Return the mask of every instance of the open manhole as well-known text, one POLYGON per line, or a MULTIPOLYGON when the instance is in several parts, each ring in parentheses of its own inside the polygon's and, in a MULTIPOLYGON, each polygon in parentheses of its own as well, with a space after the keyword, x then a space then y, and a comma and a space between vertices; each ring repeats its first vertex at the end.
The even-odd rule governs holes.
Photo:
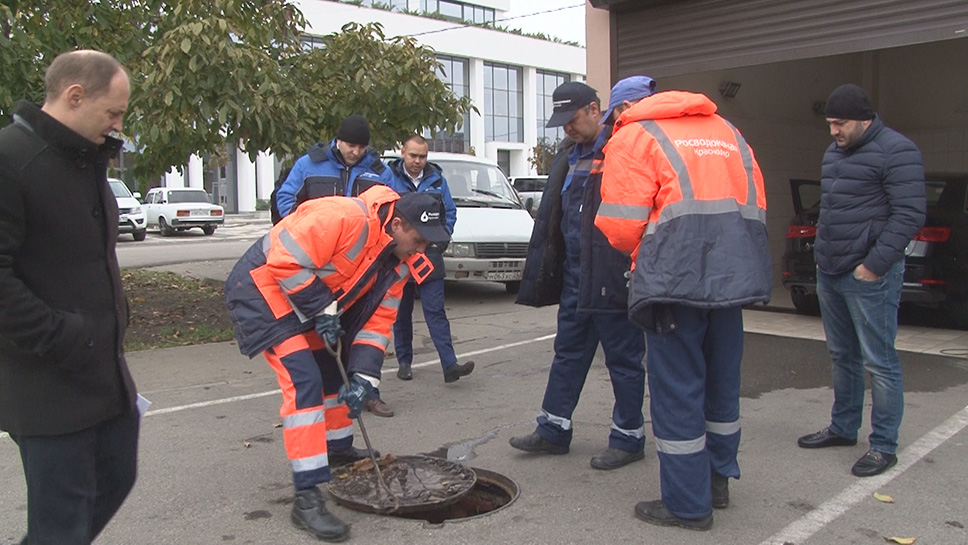
POLYGON ((508 477, 489 470, 468 467, 440 458, 421 456, 406 456, 395 459, 389 467, 384 469, 390 486, 400 501, 396 509, 389 509, 390 505, 378 490, 375 478, 366 469, 359 473, 347 467, 336 470, 328 490, 336 502, 346 507, 365 512, 391 515, 396 517, 427 521, 433 524, 471 519, 499 511, 517 499, 519 492, 517 484, 508 477), (442 497, 414 498, 409 497, 413 484, 428 485, 427 489, 442 497), (465 488, 456 495, 450 490, 438 489, 441 484, 453 488, 455 481, 465 479, 464 474, 470 475, 469 490, 465 488), (402 468, 407 468, 407 476, 395 478, 402 468), (442 476, 444 480, 438 482, 438 476, 442 476))
POLYGON ((454 503, 444 507, 413 512, 397 515, 402 518, 425 520, 431 523, 437 524, 449 521, 456 521, 469 520, 502 510, 516 500, 519 495, 518 485, 511 479, 501 474, 489 470, 477 468, 471 468, 477 475, 476 483, 469 492, 454 503))

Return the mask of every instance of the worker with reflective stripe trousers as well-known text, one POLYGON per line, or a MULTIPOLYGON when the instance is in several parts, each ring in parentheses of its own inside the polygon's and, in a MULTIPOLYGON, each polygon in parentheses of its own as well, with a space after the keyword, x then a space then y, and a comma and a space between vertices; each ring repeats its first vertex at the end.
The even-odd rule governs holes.
POLYGON ((725 508, 729 502, 728 479, 741 477, 736 455, 740 439, 739 402, 743 334, 742 305, 769 301, 772 285, 772 269, 765 222, 766 200, 762 175, 751 149, 737 129, 716 113, 717 106, 705 95, 681 91, 663 91, 639 101, 620 116, 605 151, 601 206, 594 222, 614 247, 632 256, 633 268, 630 280, 629 319, 646 331, 651 419, 660 462, 661 499, 636 504, 636 517, 653 524, 707 531, 713 525, 712 507, 725 508))
POLYGON ((292 524, 327 542, 347 539, 350 527, 326 510, 318 484, 330 481, 330 466, 341 462, 328 451, 339 448, 345 462, 356 458, 351 420, 361 413, 365 396, 379 384, 383 360, 404 286, 412 274, 420 283, 432 268, 423 253, 429 243, 444 243, 450 238, 444 227, 444 209, 438 194, 414 193, 401 197, 386 186, 373 186, 357 198, 333 197, 308 200, 279 222, 238 261, 226 281, 225 297, 241 352, 251 358, 261 352, 276 373, 282 392, 283 436, 296 490, 291 516, 292 524), (342 346, 340 363, 325 348, 338 346, 342 346), (345 365, 350 384, 344 384, 338 366, 345 365))

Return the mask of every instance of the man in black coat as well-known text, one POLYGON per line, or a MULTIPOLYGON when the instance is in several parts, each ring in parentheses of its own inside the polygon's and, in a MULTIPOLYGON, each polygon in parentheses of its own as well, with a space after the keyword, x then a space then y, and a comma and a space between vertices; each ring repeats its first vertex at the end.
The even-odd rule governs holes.
POLYGON ((139 425, 135 387, 126 364, 122 343, 128 321, 127 302, 123 293, 115 248, 118 231, 118 208, 106 180, 107 162, 119 152, 121 142, 110 135, 120 131, 130 92, 128 75, 113 57, 97 51, 73 51, 57 56, 45 73, 46 98, 42 107, 20 102, 12 124, 0 131, 0 301, 0 429, 7 431, 20 449, 27 488, 27 533, 22 544, 91 544, 122 504, 135 482, 139 425))

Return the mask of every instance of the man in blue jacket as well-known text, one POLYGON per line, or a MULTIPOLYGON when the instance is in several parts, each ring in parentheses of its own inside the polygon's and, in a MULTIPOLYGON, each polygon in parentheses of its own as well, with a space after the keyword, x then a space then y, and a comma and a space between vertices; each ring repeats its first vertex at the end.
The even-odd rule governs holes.
MULTIPOLYGON (((437 245, 429 246, 425 252, 435 268, 428 278, 418 285, 414 282, 409 282, 404 289, 393 330, 395 350, 399 367, 396 375, 402 380, 412 380, 413 340, 413 328, 412 317, 415 295, 415 290, 419 292, 425 320, 432 340, 437 350, 446 383, 454 382, 471 373, 474 368, 474 362, 458 363, 452 341, 450 325, 444 307, 444 285, 445 271, 442 253, 447 244, 442 247, 437 245)), ((447 183, 438 166, 427 161, 429 146, 425 138, 417 134, 412 134, 404 141, 401 153, 402 157, 389 163, 389 168, 393 175, 392 189, 401 195, 412 192, 435 192, 440 194, 446 211, 445 224, 448 233, 452 234, 456 221, 456 208, 447 183)))
POLYGON ((618 82, 611 92, 609 108, 603 117, 596 91, 582 82, 566 82, 553 91, 554 111, 546 126, 563 126, 568 137, 558 149, 539 206, 517 303, 532 306, 559 305, 554 356, 536 430, 529 435, 510 438, 511 447, 527 452, 546 454, 567 454, 573 434, 571 419, 599 343, 603 350, 615 397, 607 449, 589 461, 593 469, 612 470, 644 458, 645 432, 642 412, 645 376, 643 361, 645 350, 644 333, 628 320, 626 274, 631 264, 627 256, 612 248, 593 223, 600 201, 602 148, 610 133, 610 126, 603 127, 632 103, 652 94, 656 85, 650 77, 636 76, 618 82))
POLYGON ((337 195, 350 197, 356 196, 375 184, 390 185, 391 176, 376 150, 368 149, 370 138, 370 130, 367 120, 359 114, 353 114, 343 120, 334 140, 327 144, 318 143, 296 161, 285 180, 275 193, 275 203, 281 217, 285 217, 303 201, 317 197, 337 195))
POLYGON ((832 365, 834 396, 830 425, 819 432, 799 437, 798 446, 809 449, 855 445, 862 420, 866 371, 871 375, 872 397, 870 448, 852 467, 852 474, 862 477, 878 475, 895 464, 898 434, 904 407, 900 361, 894 345, 897 331, 897 316, 904 271, 904 249, 925 222, 924 168, 920 151, 910 140, 886 126, 876 114, 864 89, 849 83, 835 89, 827 100, 825 113, 834 142, 828 148, 822 161, 821 184, 822 193, 815 248, 818 297, 832 365))

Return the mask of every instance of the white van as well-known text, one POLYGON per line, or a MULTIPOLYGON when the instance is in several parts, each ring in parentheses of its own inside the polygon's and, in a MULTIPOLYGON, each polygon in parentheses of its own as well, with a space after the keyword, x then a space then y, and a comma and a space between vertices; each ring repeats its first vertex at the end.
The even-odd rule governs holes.
MULTIPOLYGON (((504 283, 508 293, 517 293, 520 286, 528 246, 534 223, 531 216, 510 184, 507 178, 493 160, 469 155, 438 152, 430 152, 427 160, 440 166, 457 207, 457 219, 452 239, 444 254, 446 280, 467 281, 491 281, 504 283)), ((397 157, 387 157, 388 161, 397 157)))

